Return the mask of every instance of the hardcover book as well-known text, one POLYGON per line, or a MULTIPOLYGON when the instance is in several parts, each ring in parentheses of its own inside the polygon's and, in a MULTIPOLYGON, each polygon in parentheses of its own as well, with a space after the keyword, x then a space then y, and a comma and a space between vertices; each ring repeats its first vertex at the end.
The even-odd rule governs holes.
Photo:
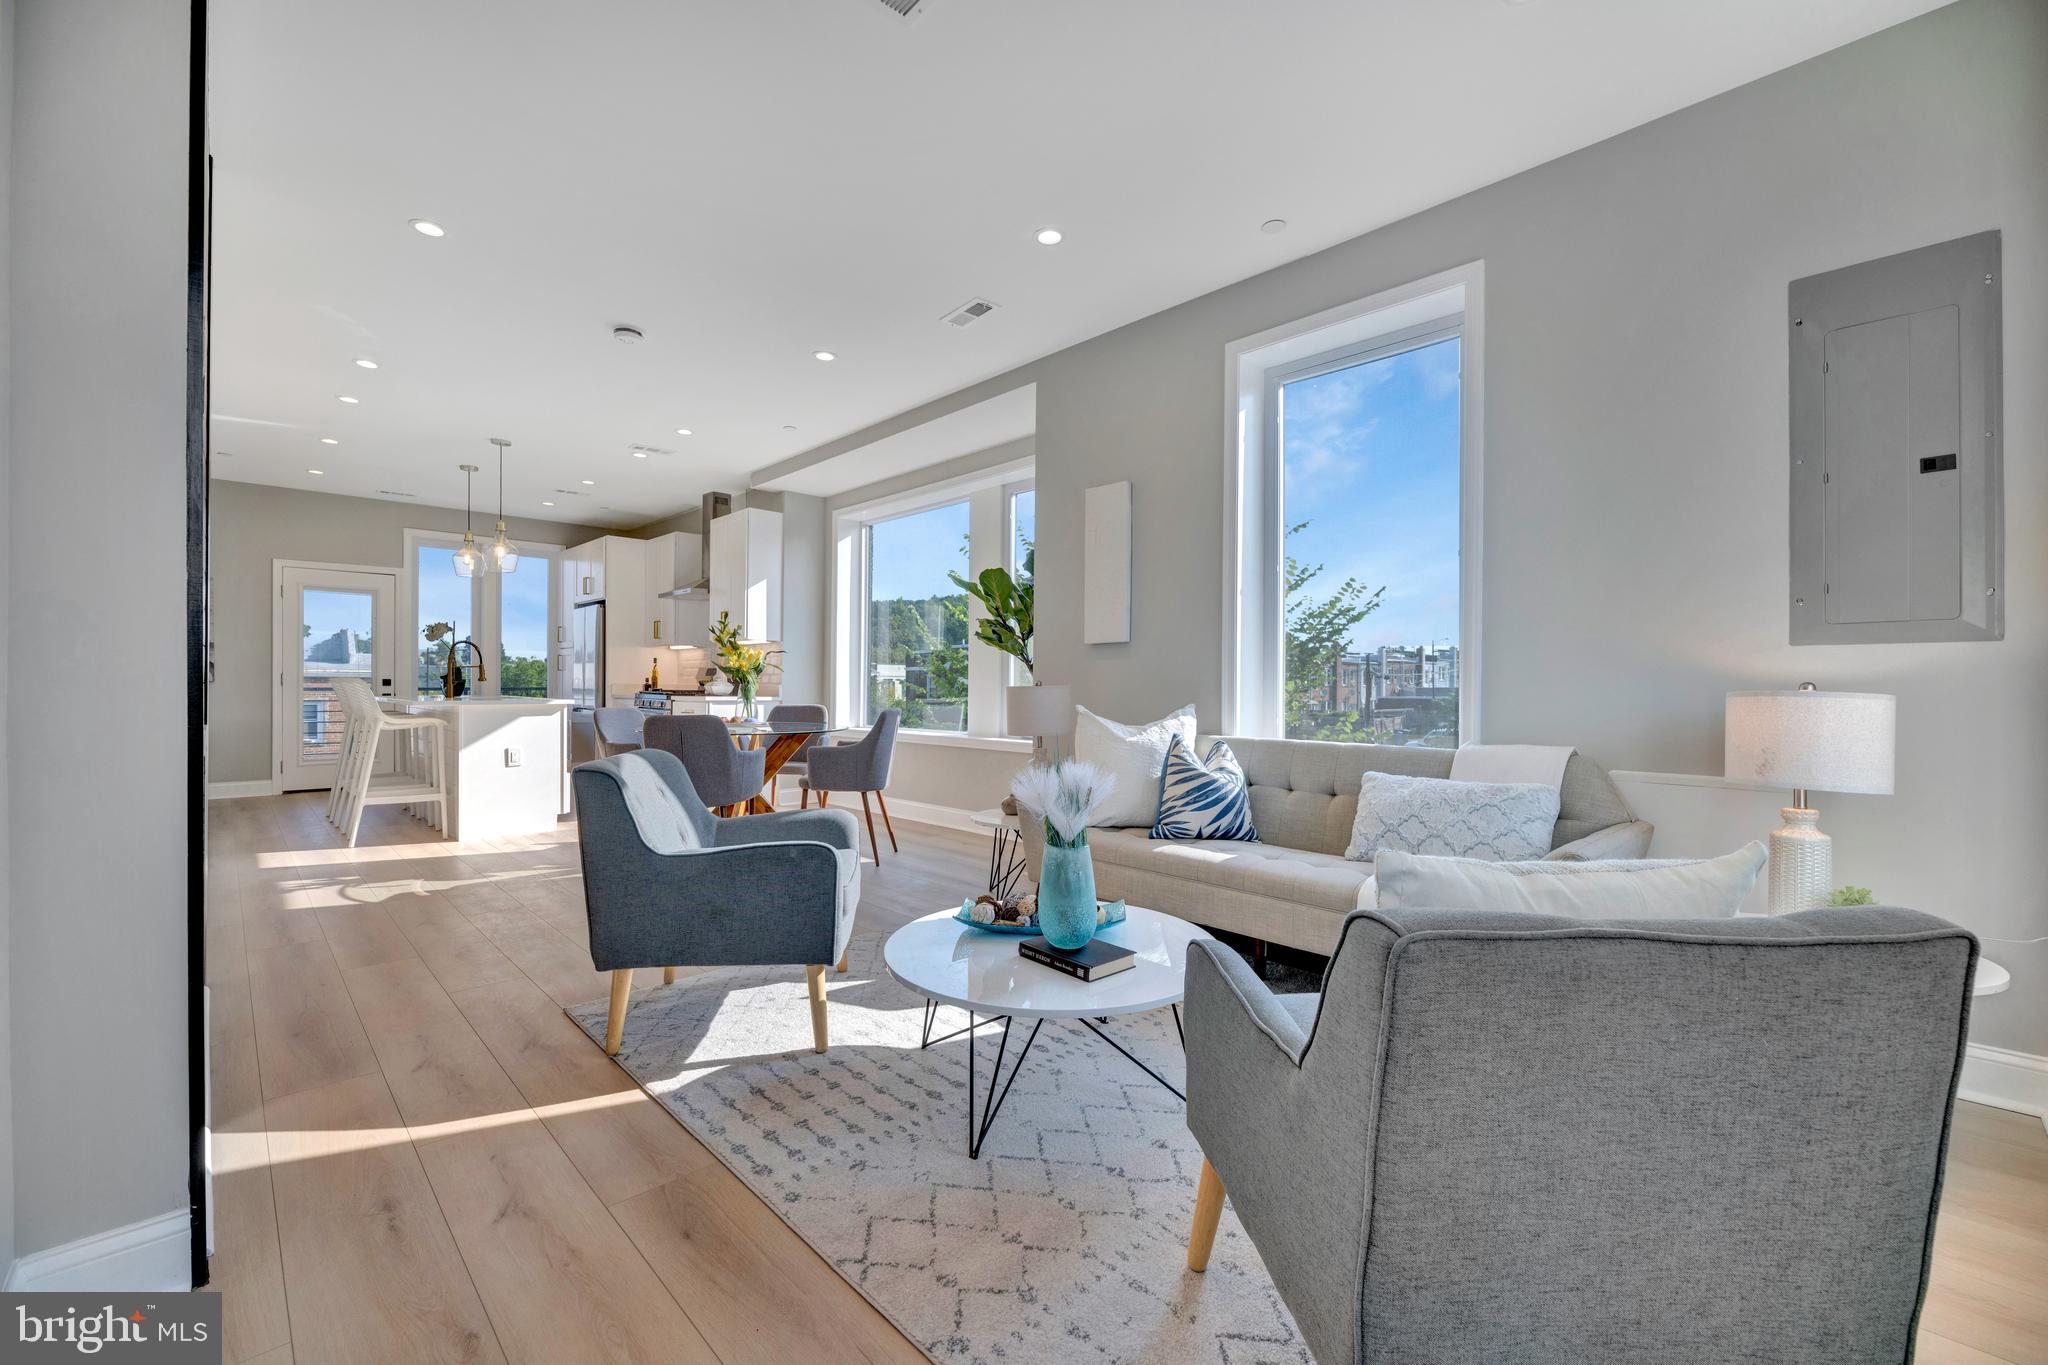
POLYGON ((1065 950, 1054 947, 1041 935, 1019 941, 1019 955, 1085 982, 1097 980, 1131 968, 1136 960, 1134 950, 1094 938, 1078 949, 1065 950))

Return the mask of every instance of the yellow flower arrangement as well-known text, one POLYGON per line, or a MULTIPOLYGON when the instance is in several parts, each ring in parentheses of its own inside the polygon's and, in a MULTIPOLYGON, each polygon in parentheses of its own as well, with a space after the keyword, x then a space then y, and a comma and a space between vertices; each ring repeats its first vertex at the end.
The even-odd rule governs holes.
POLYGON ((772 651, 741 641, 739 628, 730 623, 729 612, 721 612, 718 622, 710 628, 710 636, 716 648, 718 668, 733 684, 744 702, 751 706, 761 677, 773 657, 782 651, 772 651))

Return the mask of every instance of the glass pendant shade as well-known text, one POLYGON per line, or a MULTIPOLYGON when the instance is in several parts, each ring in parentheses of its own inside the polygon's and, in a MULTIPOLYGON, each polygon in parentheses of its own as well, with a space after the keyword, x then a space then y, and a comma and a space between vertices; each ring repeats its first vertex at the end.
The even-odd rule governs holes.
POLYGON ((481 567, 482 556, 477 549, 472 536, 465 532, 461 547, 452 558, 453 567, 458 575, 465 578, 473 577, 481 567))
POLYGON ((489 550, 489 557, 496 571, 509 573, 516 570, 519 557, 517 549, 509 540, 506 534, 504 524, 501 519, 496 526, 496 538, 489 550))

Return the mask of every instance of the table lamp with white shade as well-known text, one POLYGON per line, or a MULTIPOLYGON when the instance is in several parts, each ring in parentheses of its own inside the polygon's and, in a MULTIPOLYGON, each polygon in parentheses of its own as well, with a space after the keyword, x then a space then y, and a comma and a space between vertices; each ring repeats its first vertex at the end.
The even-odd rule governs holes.
MULTIPOLYGON (((1040 743, 1073 734, 1075 717, 1070 687, 1065 685, 1036 684, 1007 688, 1006 733, 1013 737, 1029 737, 1040 743)), ((1034 745, 1034 760, 1039 756, 1034 745)), ((1057 759, 1057 746, 1053 745, 1054 754, 1057 759)))
POLYGON ((1818 829, 1818 812, 1809 805, 1808 790, 1884 795, 1893 793, 1896 699, 1892 695, 1823 691, 1808 683, 1793 691, 1728 692, 1725 701, 1725 774, 1730 779, 1792 789, 1792 805, 1781 810, 1785 823, 1770 839, 1770 912, 1775 915, 1826 906, 1833 886, 1831 838, 1818 829))

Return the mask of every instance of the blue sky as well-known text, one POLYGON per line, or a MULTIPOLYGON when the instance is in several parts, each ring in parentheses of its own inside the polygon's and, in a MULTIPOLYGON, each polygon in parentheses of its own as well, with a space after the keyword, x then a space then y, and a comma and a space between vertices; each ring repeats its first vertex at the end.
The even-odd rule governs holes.
POLYGON ((1459 620, 1458 539, 1459 497, 1459 341, 1455 338, 1288 385, 1282 393, 1285 522, 1310 524, 1288 542, 1288 552, 1301 561, 1324 564, 1324 573, 1303 591, 1323 595, 1350 576, 1371 590, 1385 586, 1383 604, 1357 627, 1351 642, 1358 651, 1389 644, 1456 643, 1459 620))
POLYGON ((876 524, 872 531, 871 596, 875 599, 920 598, 959 591, 947 579, 948 571, 966 574, 969 564, 965 547, 969 529, 969 509, 965 501, 876 524))

